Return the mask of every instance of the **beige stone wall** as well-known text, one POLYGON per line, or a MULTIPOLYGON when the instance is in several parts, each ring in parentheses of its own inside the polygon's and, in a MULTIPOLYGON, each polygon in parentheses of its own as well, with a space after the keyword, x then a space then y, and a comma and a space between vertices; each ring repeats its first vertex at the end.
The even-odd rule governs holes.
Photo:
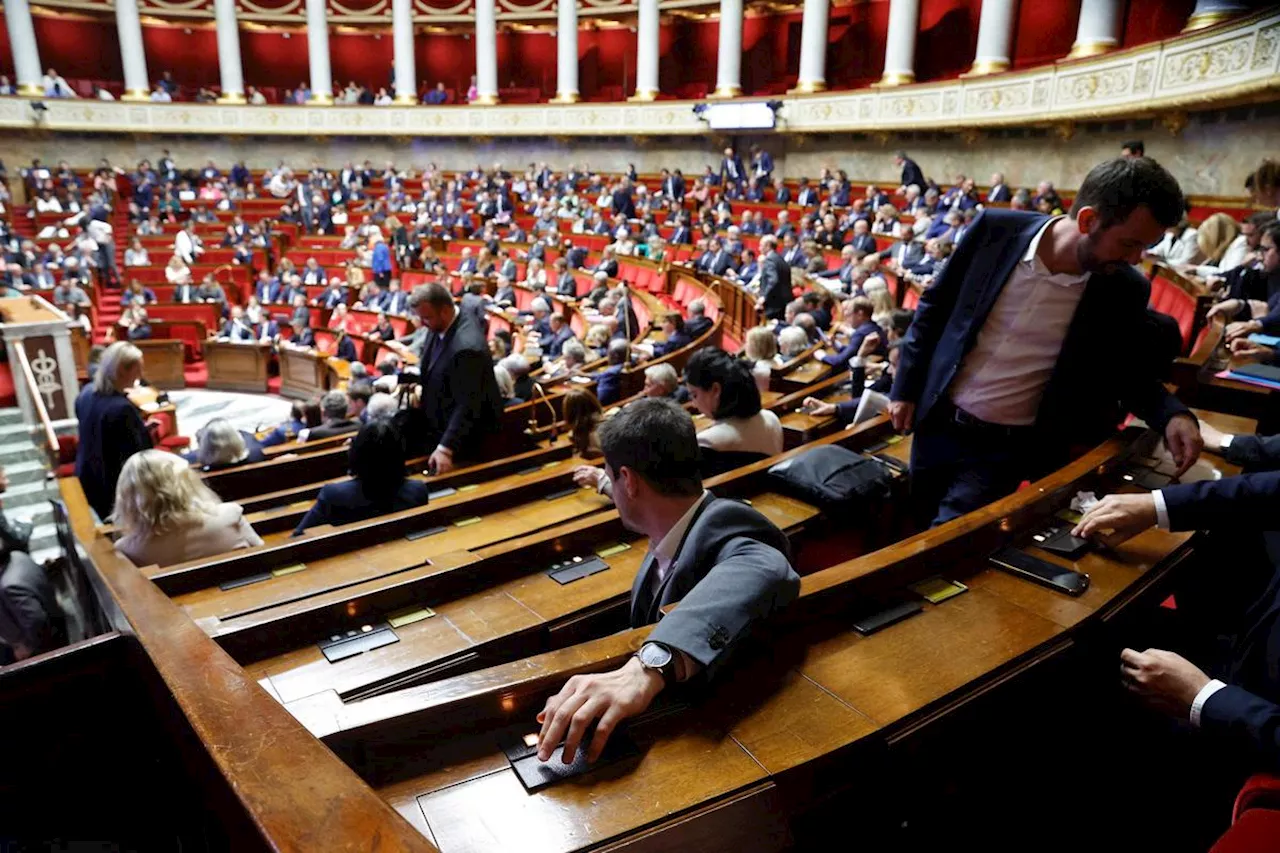
MULTIPOLYGON (((904 147, 934 180, 947 184, 960 171, 986 184, 993 170, 1002 170, 1014 186, 1032 186, 1046 178, 1061 187, 1075 188, 1094 164, 1117 153, 1123 140, 1136 136, 1144 139, 1148 153, 1171 169, 1189 194, 1242 195, 1244 180, 1263 156, 1280 156, 1280 116, 1262 109, 1242 112, 1228 119, 1217 113, 1194 116, 1177 137, 1162 128, 1104 130, 1084 128, 1065 140, 1051 130, 1047 135, 1014 137, 979 133, 970 143, 955 134, 924 140, 891 137, 882 143, 867 137, 767 137, 760 141, 775 154, 776 164, 787 176, 816 175, 824 164, 845 169, 853 179, 873 179, 895 186, 898 174, 892 162, 893 151, 904 147)), ((382 139, 179 138, 8 134, 0 136, 0 157, 11 171, 38 155, 48 163, 63 159, 84 167, 104 157, 127 168, 144 156, 155 159, 166 146, 181 165, 197 166, 211 159, 223 166, 242 158, 253 168, 273 167, 280 161, 307 168, 314 158, 336 167, 346 161, 370 159, 379 168, 389 160, 418 168, 431 161, 449 170, 501 162, 513 170, 528 162, 545 160, 560 170, 573 161, 610 171, 621 171, 631 162, 642 172, 655 172, 664 166, 682 168, 686 174, 700 174, 704 165, 718 162, 719 148, 712 138, 560 140, 548 139, 497 139, 493 140, 419 139, 404 144, 382 139)))

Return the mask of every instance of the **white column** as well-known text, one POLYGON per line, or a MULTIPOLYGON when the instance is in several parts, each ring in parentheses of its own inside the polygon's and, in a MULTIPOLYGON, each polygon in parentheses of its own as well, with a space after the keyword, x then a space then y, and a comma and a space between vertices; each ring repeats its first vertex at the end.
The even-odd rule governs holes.
POLYGON ((711 97, 736 97, 742 94, 741 77, 743 15, 743 0, 720 0, 720 11, 717 80, 717 86, 711 97))
POLYGON ((1116 48, 1119 42, 1121 0, 1082 0, 1076 38, 1067 58, 1074 59, 1100 55, 1116 48))
POLYGON ((496 15, 495 0, 476 0, 475 21, 476 60, 477 66, 476 82, 478 97, 474 103, 478 105, 492 105, 498 103, 498 80, 496 38, 496 15))
POLYGON ((576 0, 557 0, 557 91, 553 103, 573 103, 579 100, 578 28, 577 5, 576 0))
POLYGON ((216 29, 221 92, 219 103, 238 104, 245 103, 243 75, 235 0, 215 0, 216 29))
POLYGON ((325 0, 306 0, 307 34, 308 38, 311 92, 310 104, 333 104, 333 95, 325 0))
POLYGON ((826 88, 825 79, 825 66, 827 46, 830 0, 805 0, 804 4, 798 80, 794 92, 799 93, 823 92, 826 88))
POLYGON ((25 96, 40 96, 44 94, 42 81, 43 71, 40 60, 28 0, 5 0, 4 11, 15 67, 15 85, 19 94, 25 96))
POLYGON ((416 104, 417 100, 416 60, 414 50, 414 34, 412 8, 412 0, 392 0, 394 53, 395 102, 402 104, 416 104))
POLYGON ((880 86, 894 86, 914 82, 915 78, 914 65, 914 56, 919 19, 919 10, 920 0, 891 0, 886 41, 885 66, 880 86))
POLYGON ((1197 0, 1195 7, 1183 32, 1188 32, 1216 25, 1250 10, 1250 4, 1236 0, 1197 0))
POLYGON ((636 88, 632 101, 654 101, 659 93, 660 18, 658 4, 658 0, 638 0, 637 56, 636 65, 636 88))
POLYGON ((137 0, 116 0, 115 8, 118 37, 123 67, 125 89, 122 100, 143 101, 148 100, 150 95, 150 86, 143 43, 137 0))
POLYGON ((968 75, 983 75, 1001 72, 1009 68, 1012 43, 1013 28, 1017 10, 1017 0, 982 0, 978 39, 975 59, 968 75))

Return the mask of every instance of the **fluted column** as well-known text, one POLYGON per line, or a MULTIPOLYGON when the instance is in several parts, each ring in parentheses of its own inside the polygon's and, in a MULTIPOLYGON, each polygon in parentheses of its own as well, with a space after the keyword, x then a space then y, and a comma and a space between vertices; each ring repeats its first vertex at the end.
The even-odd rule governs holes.
POLYGON ((416 60, 414 50, 414 34, 412 10, 412 0, 392 0, 394 55, 394 72, 395 102, 402 104, 417 104, 416 60))
POLYGON ((118 37, 123 67, 125 89, 122 100, 141 101, 149 100, 150 86, 143 43, 137 0, 116 0, 115 8, 118 37))
POLYGON ((495 0, 476 0, 475 21, 476 60, 477 66, 476 81, 478 97, 474 103, 478 105, 490 105, 499 103, 496 40, 497 33, 495 0))
POLYGON ((214 0, 221 95, 220 93, 219 103, 236 104, 245 104, 243 75, 235 0, 214 0))
POLYGON ((1017 9, 1017 0, 982 0, 976 55, 973 65, 970 70, 969 75, 982 75, 1001 72, 1009 69, 1013 30, 1017 9))
POLYGON ((1188 32, 1216 25, 1248 11, 1250 7, 1248 3, 1237 0, 1198 0, 1183 32, 1188 32))
POLYGON ((573 103, 579 101, 578 79, 579 75, 578 56, 578 21, 576 0, 557 0, 557 91, 553 103, 573 103))
POLYGON ((1067 58, 1072 59, 1084 58, 1099 55, 1115 49, 1119 45, 1121 0, 1082 0, 1076 39, 1067 58))
POLYGON ((919 19, 919 10, 920 0, 891 0, 886 41, 885 66, 880 85, 885 86, 892 86, 915 82, 914 64, 914 56, 919 19))
POLYGON ((804 0, 798 81, 794 93, 808 93, 824 91, 826 87, 825 80, 825 69, 828 33, 830 0, 804 0))
POLYGON ((306 10, 311 86, 310 104, 333 104, 333 92, 326 13, 326 0, 306 0, 306 10))
POLYGON ((635 95, 629 100, 638 101, 652 101, 656 99, 659 92, 660 21, 658 0, 639 0, 638 7, 636 86, 635 95))
POLYGON ((741 79, 743 14, 743 0, 720 0, 719 42, 718 47, 717 86, 711 97, 736 97, 742 94, 741 79))
POLYGON ((15 67, 15 84, 19 95, 28 96, 40 96, 44 94, 42 81, 43 73, 38 51, 28 0, 5 0, 4 11, 15 67))

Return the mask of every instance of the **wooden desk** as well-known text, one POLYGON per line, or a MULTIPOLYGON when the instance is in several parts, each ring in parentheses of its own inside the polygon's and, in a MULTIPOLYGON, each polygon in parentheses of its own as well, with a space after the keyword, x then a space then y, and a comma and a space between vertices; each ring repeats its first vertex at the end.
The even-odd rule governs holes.
POLYGON ((223 341, 212 339, 205 343, 204 349, 208 372, 208 385, 210 389, 263 393, 267 391, 267 369, 271 353, 271 344, 258 342, 250 343, 223 341))
POLYGON ((144 374, 149 382, 157 388, 166 389, 178 389, 186 387, 184 368, 184 342, 176 339, 147 339, 132 342, 143 352, 144 374))
POLYGON ((153 417, 166 422, 166 435, 179 435, 176 411, 176 406, 170 402, 159 403, 159 392, 155 387, 138 385, 127 392, 128 399, 138 408, 144 420, 153 417))
POLYGON ((282 346, 279 351, 279 358, 281 381, 281 395, 288 397, 307 399, 323 394, 327 388, 328 366, 328 357, 314 351, 282 346))

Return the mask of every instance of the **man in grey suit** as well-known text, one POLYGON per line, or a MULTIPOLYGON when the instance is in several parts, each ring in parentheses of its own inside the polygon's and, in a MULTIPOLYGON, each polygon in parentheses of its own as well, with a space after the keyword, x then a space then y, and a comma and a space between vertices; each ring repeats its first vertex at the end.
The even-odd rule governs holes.
POLYGON ((777 238, 773 235, 766 235, 760 239, 760 297, 757 301, 757 308, 763 310, 767 319, 780 319, 784 316, 786 306, 793 298, 790 267, 777 251, 777 238))
POLYGON ((625 527, 648 536, 650 548, 633 584, 630 615, 633 628, 658 622, 637 654, 614 672, 573 676, 539 715, 538 757, 546 762, 563 739, 562 761, 570 764, 589 724, 598 720, 586 759, 596 761, 618 723, 644 711, 665 687, 700 675, 713 676, 750 628, 791 602, 798 594, 800 579, 789 563, 787 537, 759 513, 738 501, 716 498, 704 489, 697 470, 698 446, 692 418, 671 399, 646 398, 632 403, 600 426, 599 439, 618 512, 625 527), (679 605, 659 621, 662 607, 678 601, 679 605))

